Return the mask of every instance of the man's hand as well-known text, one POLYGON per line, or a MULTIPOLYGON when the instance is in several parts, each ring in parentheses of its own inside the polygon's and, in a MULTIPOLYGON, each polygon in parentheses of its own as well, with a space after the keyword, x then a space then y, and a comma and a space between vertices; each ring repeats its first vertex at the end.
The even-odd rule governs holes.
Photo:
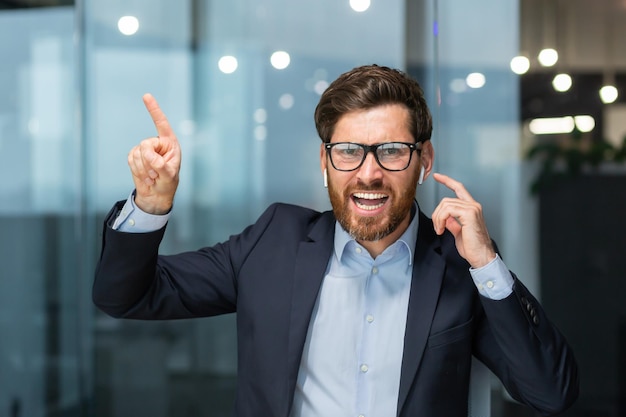
POLYGON ((447 176, 436 173, 433 176, 436 181, 446 186, 456 194, 456 198, 444 198, 435 209, 432 215, 435 231, 440 236, 447 228, 454 236, 457 249, 462 257, 468 261, 473 268, 479 268, 491 262, 496 256, 483 216, 481 205, 473 199, 461 183, 447 176))
POLYGON ((146 139, 132 149, 128 155, 128 162, 136 189, 135 204, 143 211, 153 214, 165 214, 171 209, 178 184, 181 159, 181 150, 177 139, 165 115, 152 95, 144 94, 143 100, 156 128, 157 136, 146 139))

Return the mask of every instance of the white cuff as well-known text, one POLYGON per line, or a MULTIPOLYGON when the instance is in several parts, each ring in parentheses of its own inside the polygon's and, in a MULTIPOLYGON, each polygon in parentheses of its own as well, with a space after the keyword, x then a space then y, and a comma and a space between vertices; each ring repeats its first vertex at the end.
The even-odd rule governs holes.
POLYGON ((470 267, 470 273, 480 294, 488 298, 495 300, 501 300, 512 294, 514 281, 512 275, 498 254, 491 262, 484 266, 476 269, 470 267))
POLYGON ((169 219, 171 211, 163 215, 156 215, 147 213, 143 211, 134 204, 134 191, 132 192, 118 216, 115 220, 112 227, 115 230, 132 233, 142 233, 155 231, 160 229, 165 226, 169 219))

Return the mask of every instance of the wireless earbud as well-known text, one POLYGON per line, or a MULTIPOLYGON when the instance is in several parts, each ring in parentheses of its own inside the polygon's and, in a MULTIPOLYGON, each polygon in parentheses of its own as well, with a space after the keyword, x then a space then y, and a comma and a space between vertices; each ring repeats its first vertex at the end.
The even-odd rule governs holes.
POLYGON ((327 173, 327 169, 324 169, 323 174, 323 179, 324 187, 327 188, 328 188, 328 182, 327 173))
POLYGON ((418 184, 420 185, 422 184, 424 180, 425 170, 424 166, 422 166, 420 172, 418 180, 418 184))

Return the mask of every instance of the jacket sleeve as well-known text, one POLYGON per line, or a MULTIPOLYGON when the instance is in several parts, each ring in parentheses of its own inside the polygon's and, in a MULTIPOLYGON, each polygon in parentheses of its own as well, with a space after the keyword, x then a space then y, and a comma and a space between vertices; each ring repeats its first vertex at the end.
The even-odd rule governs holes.
POLYGON ((237 273, 273 218, 276 206, 270 206, 254 225, 248 227, 240 234, 232 236, 226 241, 213 246, 169 256, 158 255, 159 247, 165 231, 165 227, 157 231, 145 233, 125 233, 114 230, 110 227, 123 206, 122 200, 114 206, 105 219, 100 258, 96 268, 92 294, 93 301, 98 308, 113 317, 141 319, 174 319, 209 316, 228 313, 236 311, 237 297, 237 273))
POLYGON ((540 304, 525 286, 514 276, 514 284, 513 293, 503 300, 491 300, 480 296, 485 316, 480 326, 474 350, 476 356, 482 361, 500 378, 510 395, 517 400, 529 406, 542 415, 555 415, 570 407, 578 397, 579 389, 578 369, 574 355, 565 338, 549 320, 540 304))

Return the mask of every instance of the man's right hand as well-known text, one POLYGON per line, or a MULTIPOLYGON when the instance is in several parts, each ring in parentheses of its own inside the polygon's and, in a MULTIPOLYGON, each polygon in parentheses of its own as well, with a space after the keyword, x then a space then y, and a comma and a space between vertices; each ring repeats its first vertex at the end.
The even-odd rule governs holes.
POLYGON ((149 94, 144 94, 143 100, 156 128, 157 136, 146 139, 132 149, 128 155, 128 162, 136 189, 135 204, 143 211, 152 214, 165 214, 171 209, 178 184, 181 159, 181 150, 177 139, 165 115, 160 108, 155 98, 149 94))

